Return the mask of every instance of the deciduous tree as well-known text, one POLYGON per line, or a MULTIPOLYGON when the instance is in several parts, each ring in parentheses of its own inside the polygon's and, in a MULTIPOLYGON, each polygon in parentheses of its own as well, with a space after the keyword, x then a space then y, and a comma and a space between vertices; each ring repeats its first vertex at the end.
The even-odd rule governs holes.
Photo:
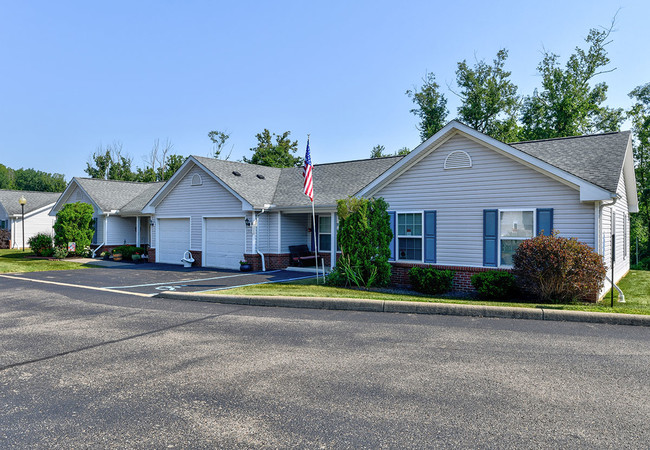
POLYGON ((253 153, 252 158, 243 157, 243 161, 247 163, 256 164, 273 167, 294 167, 303 165, 303 158, 292 155, 297 152, 298 142, 289 140, 290 131, 286 131, 280 135, 272 134, 267 128, 261 133, 255 134, 258 141, 257 146, 250 149, 253 153), (275 136, 275 143, 273 143, 273 136, 275 136))
POLYGON ((421 140, 424 141, 433 135, 446 125, 448 110, 446 106, 447 100, 444 95, 440 93, 440 87, 436 81, 434 73, 427 73, 423 79, 423 85, 419 90, 416 88, 406 91, 406 95, 418 106, 409 111, 419 117, 420 121, 418 125, 421 140))
POLYGON ((588 45, 587 50, 576 46, 575 53, 570 56, 564 68, 560 66, 559 55, 546 51, 537 71, 542 75, 542 88, 526 98, 522 110, 521 120, 523 124, 522 138, 531 140, 579 135, 600 132, 617 131, 625 118, 622 108, 610 108, 604 105, 608 87, 605 82, 592 85, 593 81, 598 75, 616 70, 605 68, 611 63, 605 47, 611 42, 609 39, 613 24, 611 28, 605 30, 591 29, 585 41, 588 45))

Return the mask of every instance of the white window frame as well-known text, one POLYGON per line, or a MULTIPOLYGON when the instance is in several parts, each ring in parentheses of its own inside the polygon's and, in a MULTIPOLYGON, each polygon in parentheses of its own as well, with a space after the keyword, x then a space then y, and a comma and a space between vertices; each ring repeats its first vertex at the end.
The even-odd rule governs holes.
POLYGON ((424 255, 425 251, 424 246, 424 210, 408 210, 406 211, 394 211, 395 213, 395 261, 412 262, 424 262, 424 255), (406 235, 399 235, 399 214, 420 214, 421 218, 421 232, 420 236, 406 235), (421 244, 421 258, 418 260, 408 259, 404 259, 400 258, 400 254, 399 241, 400 238, 417 239, 419 237, 421 244))
POLYGON ((333 235, 331 227, 331 213, 329 214, 321 214, 317 215, 318 225, 318 237, 317 235, 318 243, 318 248, 319 252, 323 251, 324 252, 331 252, 332 242, 332 237, 333 235), (330 249, 325 249, 325 250, 321 248, 321 238, 320 240, 321 235, 329 235, 330 237, 330 249), (321 217, 325 218, 329 221, 330 225, 330 232, 328 233, 322 233, 321 230, 322 230, 321 223, 321 217))
POLYGON ((508 208, 506 209, 498 209, 497 238, 498 236, 498 267, 512 268, 512 265, 501 264, 502 259, 502 255, 501 248, 502 250, 501 240, 515 240, 524 241, 536 236, 537 228, 536 219, 537 221, 537 213, 536 215, 537 208, 508 208), (533 233, 532 237, 501 237, 501 212, 533 212, 533 222, 532 229, 533 233))

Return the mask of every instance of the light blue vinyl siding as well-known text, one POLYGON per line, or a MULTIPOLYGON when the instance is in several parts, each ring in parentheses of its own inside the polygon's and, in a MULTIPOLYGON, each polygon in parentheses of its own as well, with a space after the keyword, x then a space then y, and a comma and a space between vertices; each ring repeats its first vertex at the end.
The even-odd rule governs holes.
POLYGON ((190 218, 191 238, 191 250, 202 251, 203 217, 210 216, 233 217, 241 216, 244 221, 244 215, 241 202, 225 188, 200 168, 196 167, 190 169, 165 198, 156 206, 156 215, 161 218, 166 217, 190 218), (204 184, 197 186, 191 186, 192 177, 198 173, 202 178, 204 184))
POLYGON ((573 236, 593 247, 594 241, 594 203, 580 203, 578 189, 566 185, 464 136, 455 135, 398 177, 373 195, 386 199, 392 211, 437 210, 437 264, 473 266, 483 266, 483 209, 519 209, 554 208, 554 226, 562 236, 573 236), (464 150, 471 156, 473 164, 471 168, 444 170, 444 161, 448 154, 456 150, 464 150))

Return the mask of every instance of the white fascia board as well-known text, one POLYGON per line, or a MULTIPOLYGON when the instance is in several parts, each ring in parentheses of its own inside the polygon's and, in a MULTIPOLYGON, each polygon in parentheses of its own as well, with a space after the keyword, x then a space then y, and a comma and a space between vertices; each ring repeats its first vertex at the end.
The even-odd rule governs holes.
POLYGON ((370 196, 427 155, 431 153, 456 133, 462 133, 467 137, 523 164, 569 186, 579 190, 581 202, 608 200, 615 197, 615 194, 532 156, 456 121, 452 121, 437 133, 426 141, 421 144, 403 159, 357 194, 361 196, 370 196))
POLYGON ((247 211, 253 210, 253 206, 226 184, 206 167, 192 156, 189 156, 185 162, 167 182, 145 206, 142 210, 142 214, 155 214, 155 208, 180 181, 187 173, 191 168, 190 164, 194 164, 202 170, 235 197, 242 202, 242 210, 247 211))
POLYGON ((69 197, 71 192, 71 188, 73 184, 85 194, 89 198, 92 203, 93 208, 98 211, 103 211, 99 206, 83 187, 79 184, 75 177, 68 184, 68 185, 64 191, 59 197, 57 201, 52 208, 48 215, 51 216, 55 216, 69 197))
POLYGON ((636 182, 633 157, 633 153, 632 140, 630 135, 625 155, 623 167, 623 173, 626 192, 628 207, 628 211, 631 213, 635 213, 639 212, 638 201, 637 183, 636 182))

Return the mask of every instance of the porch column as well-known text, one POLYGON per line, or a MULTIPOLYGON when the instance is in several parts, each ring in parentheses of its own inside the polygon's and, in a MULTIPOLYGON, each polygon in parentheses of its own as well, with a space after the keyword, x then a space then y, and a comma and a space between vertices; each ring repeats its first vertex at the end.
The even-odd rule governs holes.
POLYGON ((337 244, 337 216, 335 212, 332 212, 331 217, 331 250, 330 265, 330 269, 332 269, 336 266, 337 244))
POLYGON ((136 216, 136 247, 140 247, 141 233, 140 226, 141 228, 140 217, 141 216, 136 216))

